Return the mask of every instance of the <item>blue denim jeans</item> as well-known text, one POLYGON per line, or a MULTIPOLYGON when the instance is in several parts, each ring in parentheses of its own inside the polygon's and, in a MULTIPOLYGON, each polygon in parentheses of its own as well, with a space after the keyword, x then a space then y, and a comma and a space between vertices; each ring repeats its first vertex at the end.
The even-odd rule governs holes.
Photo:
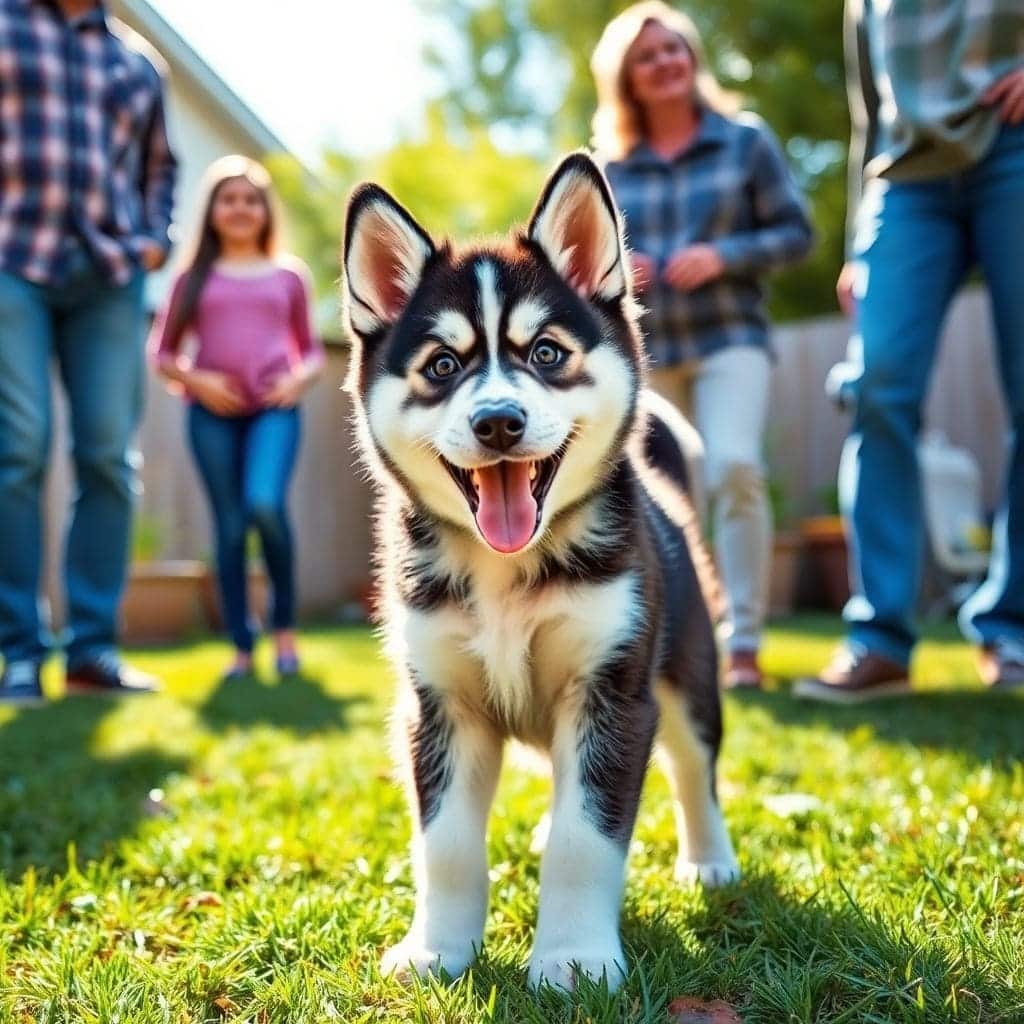
POLYGON ((0 651, 7 660, 42 659, 50 645, 49 626, 39 598, 43 536, 41 498, 51 433, 50 366, 55 361, 67 396, 77 489, 64 562, 68 609, 67 655, 70 666, 114 648, 116 641, 116 616, 127 564, 136 476, 131 444, 141 413, 144 386, 142 348, 144 328, 142 271, 126 285, 112 285, 100 276, 82 253, 78 253, 70 280, 59 288, 40 285, 0 271, 0 651))
MULTIPOLYGON (((947 307, 968 272, 978 265, 990 290, 1002 387, 1010 418, 1005 492, 994 529, 993 552, 988 578, 961 610, 961 627, 972 642, 988 642, 1000 636, 1024 640, 1024 277, 1024 126, 1004 126, 991 152, 977 166, 957 175, 919 183, 871 183, 859 210, 855 254, 860 262, 858 317, 864 361, 854 425, 843 452, 839 491, 851 528, 851 578, 854 594, 844 612, 851 641, 906 664, 916 637, 912 617, 918 590, 924 536, 916 446, 924 400, 947 307)), ((983 344, 985 339, 961 338, 960 344, 983 344)))
POLYGON ((296 458, 300 434, 299 409, 269 409, 242 417, 221 417, 194 403, 189 409, 188 424, 192 450, 209 499, 215 533, 217 570, 224 617, 232 641, 239 651, 251 652, 256 632, 249 615, 247 595, 246 542, 249 529, 254 527, 260 537, 264 559, 272 590, 271 624, 274 629, 287 629, 294 625, 294 564, 292 535, 286 507, 287 489, 296 458))

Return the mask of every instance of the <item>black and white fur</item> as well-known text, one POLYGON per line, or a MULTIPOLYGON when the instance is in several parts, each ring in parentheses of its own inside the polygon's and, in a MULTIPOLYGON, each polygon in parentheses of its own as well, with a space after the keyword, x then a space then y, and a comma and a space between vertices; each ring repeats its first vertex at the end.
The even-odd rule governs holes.
POLYGON ((346 308, 354 344, 349 382, 364 456, 381 488, 379 516, 386 636, 401 679, 395 732, 409 776, 417 902, 411 930, 383 959, 384 970, 461 973, 481 946, 488 896, 485 832, 505 740, 512 737, 545 751, 552 763, 555 796, 541 874, 540 906, 528 977, 572 988, 577 970, 618 985, 626 966, 618 932, 626 856, 646 768, 655 741, 673 790, 679 834, 678 878, 716 886, 738 877, 738 867, 715 794, 715 764, 722 733, 712 621, 700 586, 687 503, 676 482, 681 457, 672 443, 672 412, 643 389, 644 367, 619 222, 606 180, 587 155, 566 157, 547 182, 526 232, 507 242, 463 249, 436 243, 383 189, 368 183, 354 191, 348 208, 344 249, 346 308), (513 553, 496 550, 476 522, 482 474, 512 472, 501 459, 530 462, 531 496, 541 486, 535 532, 513 553), (496 449, 492 431, 473 426, 492 409, 513 409, 511 447, 496 449))

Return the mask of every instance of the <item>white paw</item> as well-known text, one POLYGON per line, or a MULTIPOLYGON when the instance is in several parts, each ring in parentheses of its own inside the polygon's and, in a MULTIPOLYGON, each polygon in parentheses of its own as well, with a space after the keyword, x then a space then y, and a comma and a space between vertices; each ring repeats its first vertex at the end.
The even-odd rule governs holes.
POLYGON ((428 949, 421 943, 408 937, 387 951, 382 959, 381 968, 382 975, 394 974, 399 981, 409 981, 413 973, 422 978, 432 974, 436 976, 442 969, 454 978, 462 974, 475 957, 475 951, 471 943, 440 949, 428 949))
POLYGON ((625 958, 620 945, 616 944, 613 949, 553 950, 541 953, 535 952, 531 957, 528 973, 528 979, 531 986, 537 987, 543 981, 571 992, 575 990, 577 976, 582 973, 599 982, 603 975, 607 978, 608 991, 614 992, 625 978, 625 958))
POLYGON ((715 861, 693 861, 678 859, 675 865, 675 877, 678 881, 688 884, 694 884, 698 882, 709 888, 725 885, 738 880, 741 876, 740 868, 734 859, 715 861))

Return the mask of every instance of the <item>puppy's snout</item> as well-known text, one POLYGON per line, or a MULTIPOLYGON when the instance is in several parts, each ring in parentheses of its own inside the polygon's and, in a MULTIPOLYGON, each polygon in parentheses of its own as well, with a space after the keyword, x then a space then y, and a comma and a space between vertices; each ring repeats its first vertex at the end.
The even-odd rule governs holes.
POLYGON ((500 452, 506 452, 522 439, 526 425, 526 414, 524 409, 516 403, 507 402, 499 405, 483 407, 474 412, 470 418, 470 424, 475 436, 483 445, 500 452))

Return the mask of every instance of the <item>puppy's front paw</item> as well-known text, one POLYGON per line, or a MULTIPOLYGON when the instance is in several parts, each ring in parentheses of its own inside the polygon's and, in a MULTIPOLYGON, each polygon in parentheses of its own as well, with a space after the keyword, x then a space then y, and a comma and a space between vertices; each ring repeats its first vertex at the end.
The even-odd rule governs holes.
POLYGON ((715 861, 693 861, 678 859, 675 866, 675 876, 678 881, 691 885, 699 882, 706 887, 711 888, 722 886, 738 880, 741 876, 740 868, 734 859, 715 861))
POLYGON ((604 974, 609 991, 614 992, 624 980, 626 961, 620 945, 616 944, 614 948, 598 949, 535 951, 531 957, 528 974, 529 984, 537 988, 544 981, 570 992, 575 990, 577 976, 585 974, 595 981, 599 981, 604 974))
POLYGON ((437 976, 442 969, 453 978, 462 974, 475 957, 475 950, 470 942, 459 947, 454 946, 441 949, 428 949, 422 943, 408 937, 384 953, 381 965, 381 973, 385 975, 392 974, 400 981, 409 981, 414 973, 423 979, 431 974, 437 976))

